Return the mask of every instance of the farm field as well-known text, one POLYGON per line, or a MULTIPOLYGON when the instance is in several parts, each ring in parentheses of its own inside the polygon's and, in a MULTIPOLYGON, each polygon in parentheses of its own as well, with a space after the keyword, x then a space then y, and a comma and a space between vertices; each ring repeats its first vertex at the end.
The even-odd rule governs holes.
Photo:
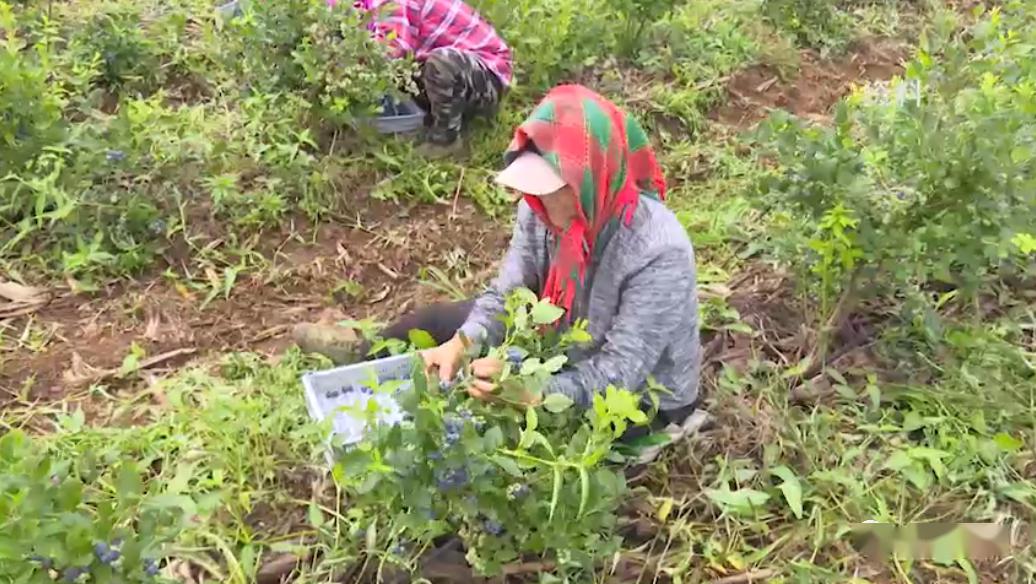
MULTIPOLYGON (((1030 527, 1036 507, 1036 3, 1020 1, 854 0, 470 0, 514 48, 517 80, 496 119, 473 124, 462 156, 442 162, 420 158, 411 139, 373 135, 361 122, 409 73, 408 62, 387 62, 350 3, 300 0, 244 5, 243 16, 226 22, 202 0, 0 0, 0 530, 0 582, 483 582, 749 583, 1034 582, 1030 527), (310 422, 299 378, 331 364, 292 345, 291 328, 301 322, 346 322, 363 332, 427 302, 471 297, 492 275, 510 237, 514 204, 491 180, 513 131, 550 86, 582 83, 637 114, 653 140, 671 188, 668 201, 696 245, 704 352, 703 387, 710 424, 642 469, 607 464, 611 425, 634 420, 617 391, 586 419, 556 404, 538 414, 475 412, 428 389, 411 406, 436 414, 327 470, 321 427, 310 422), (925 559, 869 562, 850 542, 854 523, 1002 523, 1010 530, 1011 552, 972 562, 942 548, 925 559), (463 453, 414 458, 403 438, 429 444, 463 416, 463 453), (442 465, 467 457, 471 475, 441 477, 442 465)), ((515 337, 546 362, 556 353, 518 325, 515 337)))

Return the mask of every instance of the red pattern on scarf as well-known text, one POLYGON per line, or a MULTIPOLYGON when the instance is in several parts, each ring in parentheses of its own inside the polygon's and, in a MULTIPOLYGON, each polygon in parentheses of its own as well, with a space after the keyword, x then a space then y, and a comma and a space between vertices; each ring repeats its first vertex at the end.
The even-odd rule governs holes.
POLYGON ((613 103, 589 89, 578 85, 564 85, 549 92, 532 116, 516 129, 509 153, 519 152, 533 144, 549 161, 550 155, 557 155, 558 173, 575 194, 578 211, 577 217, 567 229, 551 224, 540 197, 525 195, 524 199, 538 216, 559 239, 556 257, 549 270, 541 293, 542 297, 563 308, 570 314, 577 290, 585 282, 586 270, 593 253, 603 229, 613 220, 621 220, 629 226, 642 192, 655 192, 660 200, 665 200, 666 183, 653 151, 636 122, 613 103), (587 103, 592 103, 607 116, 610 126, 610 137, 606 148, 602 148, 588 121, 587 103), (582 205, 580 196, 587 168, 593 178, 594 202, 591 220, 582 205), (628 124, 633 124, 645 143, 640 149, 631 152, 627 130, 628 124), (627 165, 627 174, 624 181, 613 191, 611 187, 624 159, 627 165), (536 114, 545 107, 553 106, 552 120, 536 114))

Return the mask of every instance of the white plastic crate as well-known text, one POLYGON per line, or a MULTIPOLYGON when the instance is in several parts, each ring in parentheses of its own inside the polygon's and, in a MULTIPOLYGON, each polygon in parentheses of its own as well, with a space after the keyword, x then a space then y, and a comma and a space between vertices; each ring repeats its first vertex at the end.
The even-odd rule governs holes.
MULTIPOLYGON (((371 393, 369 386, 375 380, 379 384, 395 380, 404 381, 395 392, 403 391, 409 388, 415 359, 420 357, 413 353, 353 364, 323 371, 306 373, 301 377, 308 411, 311 417, 319 423, 332 418, 332 432, 329 437, 328 462, 333 465, 334 454, 331 442, 335 442, 344 447, 361 442, 368 429, 365 416, 342 409, 353 408, 358 412, 364 411, 370 399, 376 400, 379 406, 376 422, 380 424, 398 424, 406 420, 406 416, 392 395, 371 393)), ((521 354, 512 350, 507 357, 514 364, 521 363, 521 354)), ((463 379, 461 374, 457 380, 463 379)))
POLYGON ((373 380, 379 384, 392 380, 406 381, 400 389, 407 388, 416 355, 406 354, 345 366, 323 371, 306 373, 301 377, 310 417, 319 422, 332 418, 332 438, 337 437, 342 445, 350 445, 361 441, 367 429, 367 421, 363 416, 343 409, 354 407, 361 411, 365 409, 369 400, 373 399, 380 405, 376 420, 380 423, 397 424, 405 418, 393 395, 372 393, 369 386, 373 380))

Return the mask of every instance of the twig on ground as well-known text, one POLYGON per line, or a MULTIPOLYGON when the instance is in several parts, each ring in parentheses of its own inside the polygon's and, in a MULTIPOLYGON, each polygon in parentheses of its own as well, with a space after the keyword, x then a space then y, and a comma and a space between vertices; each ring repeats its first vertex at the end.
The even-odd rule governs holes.
MULTIPOLYGON (((108 379, 118 377, 123 373, 122 368, 104 369, 98 369, 86 364, 78 354, 73 353, 73 366, 64 375, 65 381, 73 385, 90 385, 108 379)), ((197 348, 179 348, 140 361, 131 373, 137 373, 173 359, 197 353, 197 348)))
POLYGON ((509 576, 532 573, 552 572, 556 567, 556 562, 550 561, 542 562, 528 562, 517 564, 511 564, 503 566, 503 575, 509 576))
POLYGON ((276 325, 258 333, 249 340, 250 344, 261 342, 274 337, 280 336, 289 330, 289 325, 285 324, 279 324, 281 325, 276 325))
MULTIPOLYGON (((823 370, 792 389, 790 396, 790 402, 797 403, 816 402, 835 393, 834 387, 825 379, 826 375, 823 370)), ((850 361, 855 357, 868 351, 878 343, 873 341, 847 351, 830 362, 824 369, 839 370, 846 361, 850 361)))
POLYGON ((300 563, 305 561, 309 558, 301 558, 293 554, 284 554, 266 562, 260 569, 256 575, 256 582, 259 584, 276 584, 283 581, 284 578, 292 573, 300 563))
POLYGON ((457 210, 460 192, 461 192, 466 170, 466 167, 461 167, 461 170, 454 196, 452 208, 451 213, 449 218, 451 222, 456 218, 457 214, 457 210))
POLYGON ((754 570, 747 572, 717 579, 710 581, 710 584, 743 584, 757 582, 773 577, 777 575, 777 571, 770 569, 764 569, 760 570, 754 570))
POLYGON ((376 266, 380 271, 391 279, 395 280, 399 279, 400 275, 396 272, 388 267, 382 262, 377 262, 376 266))

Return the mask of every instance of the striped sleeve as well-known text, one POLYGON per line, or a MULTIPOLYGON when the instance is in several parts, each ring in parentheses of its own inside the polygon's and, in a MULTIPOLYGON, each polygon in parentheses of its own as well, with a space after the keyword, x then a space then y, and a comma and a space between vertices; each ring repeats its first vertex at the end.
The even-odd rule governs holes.
POLYGON ((395 0, 386 4, 379 15, 376 27, 378 37, 386 40, 389 47, 391 56, 398 58, 414 53, 418 47, 416 46, 418 34, 417 23, 417 17, 423 8, 424 0, 395 0))
POLYGON ((520 202, 510 245, 499 268, 498 275, 489 286, 477 299, 467 320, 460 330, 471 340, 480 346, 493 346, 503 341, 504 327, 499 318, 504 314, 507 297, 511 291, 523 287, 539 291, 541 274, 545 273, 546 267, 537 252, 536 226, 537 220, 531 208, 524 202, 520 202))

